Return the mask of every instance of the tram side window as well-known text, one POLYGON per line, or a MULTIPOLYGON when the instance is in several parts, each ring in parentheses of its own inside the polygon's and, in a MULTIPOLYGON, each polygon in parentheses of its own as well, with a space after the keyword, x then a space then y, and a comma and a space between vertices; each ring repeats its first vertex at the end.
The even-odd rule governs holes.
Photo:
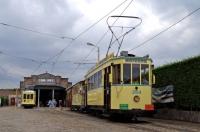
POLYGON ((75 85, 73 88, 73 95, 78 93, 78 86, 75 85))
POLYGON ((93 89, 96 88, 96 74, 94 74, 93 77, 93 89))
POLYGON ((94 75, 92 75, 91 78, 91 89, 94 89, 94 75))
POLYGON ((141 84, 140 81, 140 64, 132 64, 132 84, 141 84))
POLYGON ((90 80, 91 80, 89 76, 88 81, 88 90, 90 90, 90 82, 91 84, 90 80))
POLYGON ((98 87, 102 87, 102 71, 99 71, 98 74, 98 87))
POLYGON ((121 73, 120 67, 121 69, 120 64, 116 64, 118 65, 114 65, 113 68, 113 84, 122 84, 120 83, 121 81, 121 77, 120 79, 121 73))
POLYGON ((72 88, 72 93, 74 96, 74 91, 75 93, 73 86, 72 88))
POLYGON ((131 64, 124 64, 123 67, 123 78, 124 84, 131 84, 131 64))
POLYGON ((33 99, 33 95, 32 93, 30 98, 33 99))
POLYGON ((141 79, 142 83, 142 84, 147 85, 149 85, 149 65, 145 64, 143 64, 141 65, 141 69, 142 81, 141 79))
POLYGON ((25 95, 24 93, 23 98, 26 99, 26 94, 25 95))
POLYGON ((99 74, 95 73, 94 76, 94 88, 98 88, 98 76, 97 75, 99 74))
POLYGON ((76 84, 75 89, 75 93, 78 94, 79 88, 76 84))

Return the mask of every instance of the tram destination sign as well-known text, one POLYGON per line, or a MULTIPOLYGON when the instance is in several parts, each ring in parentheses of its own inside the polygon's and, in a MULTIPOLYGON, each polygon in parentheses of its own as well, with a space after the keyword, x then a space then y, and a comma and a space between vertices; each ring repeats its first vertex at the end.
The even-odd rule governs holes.
POLYGON ((135 59, 125 59, 126 62, 130 62, 141 63, 147 63, 147 60, 135 59))

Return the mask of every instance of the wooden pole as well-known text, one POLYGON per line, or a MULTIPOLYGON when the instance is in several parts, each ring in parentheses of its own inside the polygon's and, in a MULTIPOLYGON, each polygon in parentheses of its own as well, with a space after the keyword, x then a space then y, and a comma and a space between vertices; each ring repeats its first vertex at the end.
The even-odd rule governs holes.
POLYGON ((17 97, 16 95, 17 99, 17 103, 16 104, 18 108, 18 88, 17 90, 17 97))
POLYGON ((17 98, 17 90, 16 88, 16 92, 15 101, 15 111, 16 109, 16 104, 17 100, 16 102, 17 98))

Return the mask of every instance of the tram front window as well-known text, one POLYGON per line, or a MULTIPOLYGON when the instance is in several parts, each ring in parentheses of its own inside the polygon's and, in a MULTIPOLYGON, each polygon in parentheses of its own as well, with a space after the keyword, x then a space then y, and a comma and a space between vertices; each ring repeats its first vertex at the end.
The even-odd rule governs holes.
POLYGON ((30 94, 27 94, 27 99, 30 99, 30 94))
POLYGON ((141 70, 142 80, 141 80, 143 85, 149 85, 149 65, 143 64, 141 66, 141 70))
POLYGON ((123 80, 124 84, 131 84, 131 64, 124 64, 123 67, 123 80))
POLYGON ((24 93, 23 98, 26 99, 26 94, 25 95, 24 93))
POLYGON ((116 64, 118 65, 114 65, 113 68, 113 84, 121 84, 121 77, 120 79, 121 76, 121 72, 120 67, 121 69, 120 64, 116 64))
POLYGON ((132 64, 132 84, 140 84, 140 64, 132 64))

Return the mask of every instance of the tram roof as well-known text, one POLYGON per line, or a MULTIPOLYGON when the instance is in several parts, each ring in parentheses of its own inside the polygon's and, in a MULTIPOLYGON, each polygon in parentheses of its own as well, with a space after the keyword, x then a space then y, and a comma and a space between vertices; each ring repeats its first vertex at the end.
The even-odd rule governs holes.
POLYGON ((147 58, 150 56, 147 55, 143 57, 137 56, 122 56, 114 57, 114 56, 113 52, 111 55, 110 53, 110 56, 103 59, 95 65, 88 71, 86 75, 87 75, 94 70, 99 67, 103 65, 109 61, 112 60, 125 59, 140 60, 144 60, 142 61, 149 60, 152 62, 153 62, 151 58, 147 58))
POLYGON ((25 90, 25 92, 36 92, 33 90, 25 90))
POLYGON ((82 81, 80 81, 73 85, 67 88, 66 88, 65 92, 66 91, 76 85, 81 82, 85 82, 84 81, 83 79, 82 81))

